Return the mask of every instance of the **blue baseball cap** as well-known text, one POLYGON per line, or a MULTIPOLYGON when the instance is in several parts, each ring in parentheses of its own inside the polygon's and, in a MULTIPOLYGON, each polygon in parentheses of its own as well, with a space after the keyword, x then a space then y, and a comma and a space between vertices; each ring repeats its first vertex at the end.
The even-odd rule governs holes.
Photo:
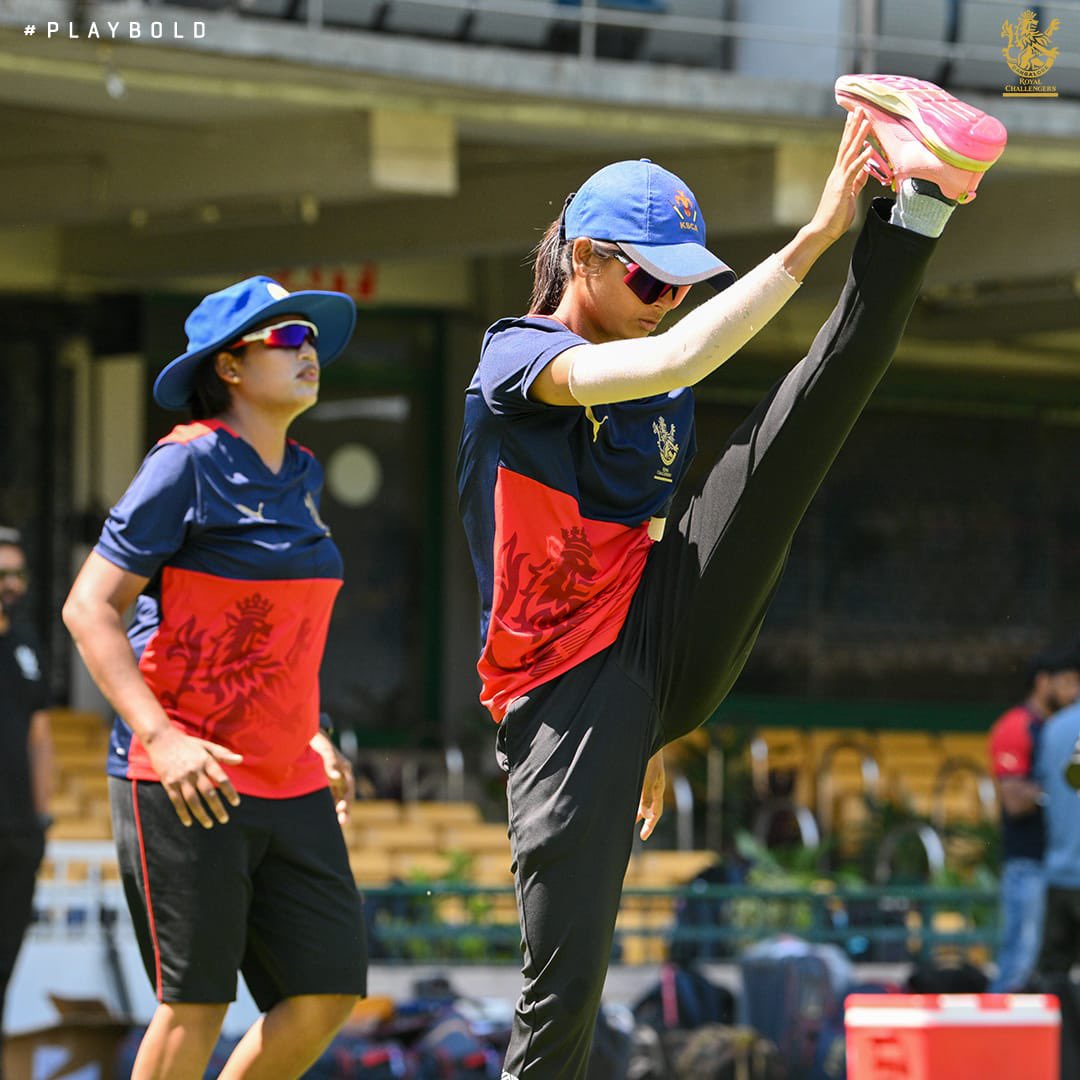
POLYGON ((680 178, 647 159, 616 162, 595 172, 568 201, 562 217, 565 240, 583 237, 614 242, 643 269, 664 282, 680 285, 709 281, 718 291, 733 283, 738 275, 705 247, 706 225, 693 192, 680 178))
POLYGON ((352 336, 356 320, 356 305, 352 298, 340 292, 310 290, 291 293, 271 277, 254 276, 204 297, 184 322, 189 345, 187 351, 166 365, 155 379, 153 394, 158 404, 167 409, 184 409, 190 404, 195 373, 204 359, 231 344, 259 323, 276 314, 295 315, 314 323, 318 330, 318 352, 320 367, 327 365, 343 351, 352 336))

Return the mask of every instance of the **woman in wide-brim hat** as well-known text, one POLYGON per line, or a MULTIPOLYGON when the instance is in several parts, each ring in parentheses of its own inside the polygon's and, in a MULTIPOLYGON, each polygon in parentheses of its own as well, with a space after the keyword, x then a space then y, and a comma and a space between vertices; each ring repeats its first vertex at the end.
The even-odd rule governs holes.
POLYGON ((351 797, 351 769, 320 728, 318 675, 331 609, 342 580, 342 559, 318 510, 323 471, 310 452, 286 437, 291 422, 317 401, 321 369, 348 344, 356 319, 355 303, 345 294, 313 291, 290 293, 272 279, 256 276, 206 297, 187 318, 188 349, 162 369, 153 387, 156 400, 167 409, 190 408, 196 421, 178 426, 154 446, 109 517, 64 606, 64 619, 91 674, 116 711, 108 763, 114 830, 125 891, 148 975, 160 1003, 138 1052, 133 1077, 202 1077, 241 971, 263 1015, 236 1048, 222 1076, 299 1076, 318 1055, 366 989, 366 945, 360 905, 341 830, 351 797), (133 603, 136 614, 126 635, 122 617, 133 603))
POLYGON ((1005 145, 1002 125, 926 83, 864 75, 840 80, 837 99, 851 111, 816 213, 789 243, 739 280, 706 246, 703 213, 686 182, 648 160, 618 162, 595 173, 570 197, 538 246, 531 310, 489 328, 466 400, 458 469, 460 504, 481 591, 482 700, 499 724, 496 746, 506 785, 526 977, 502 1074, 512 1080, 572 1080, 585 1076, 636 816, 647 839, 661 814, 664 787, 661 747, 705 722, 726 695, 746 661, 778 584, 795 529, 838 450, 894 354, 935 242, 956 202, 965 201, 1005 145), (833 315, 803 358, 750 414, 666 529, 672 499, 695 451, 693 385, 718 368, 781 309, 814 263, 852 225, 868 167, 896 184, 898 200, 876 199, 856 242, 848 280, 833 315), (699 281, 723 289, 664 333, 654 333, 699 281))

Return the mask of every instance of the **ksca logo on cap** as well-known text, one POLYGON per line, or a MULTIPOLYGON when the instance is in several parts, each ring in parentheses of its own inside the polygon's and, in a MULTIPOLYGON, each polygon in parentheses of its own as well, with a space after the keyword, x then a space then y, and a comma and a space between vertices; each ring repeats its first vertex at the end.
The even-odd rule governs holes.
POLYGON ((679 190, 676 194, 672 206, 680 220, 679 229, 698 231, 697 218, 697 209, 692 201, 683 191, 679 190))

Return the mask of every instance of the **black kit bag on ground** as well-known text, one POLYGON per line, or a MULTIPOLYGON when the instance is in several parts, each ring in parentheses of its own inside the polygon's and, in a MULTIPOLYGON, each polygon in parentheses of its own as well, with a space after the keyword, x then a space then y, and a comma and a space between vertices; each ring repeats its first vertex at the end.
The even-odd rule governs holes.
POLYGON ((408 1063, 404 1049, 396 1043, 346 1032, 337 1035, 319 1058, 303 1076, 302 1080, 352 1080, 361 1076, 366 1080, 400 1080, 408 1075, 408 1063))
POLYGON ((793 1080, 802 1080, 812 1069, 823 1030, 841 1014, 841 998, 836 992, 828 963, 819 955, 788 955, 784 956, 748 956, 739 963, 744 985, 740 1020, 754 1029, 776 1046, 793 1080))
POLYGON ((629 1011, 621 1006, 614 1008, 602 1005, 598 1013, 586 1076, 587 1080, 628 1080, 632 1046, 633 1018, 629 1011))
POLYGON ((678 1080, 787 1080, 788 1072, 775 1046, 751 1028, 716 1024, 708 1024, 693 1032, 675 1058, 673 1076, 678 1080))
POLYGON ((431 1029, 418 1040, 409 1053, 414 1065, 409 1076, 414 1080, 498 1080, 501 1074, 502 1056, 473 1033, 467 1020, 452 1009, 447 1009, 431 1029))
POLYGON ((731 1024, 735 1018, 735 998, 731 991, 713 983, 692 966, 669 963, 661 967, 660 980, 639 999, 632 1008, 635 1019, 639 1024, 647 1024, 657 1030, 692 1030, 708 1023, 731 1024))

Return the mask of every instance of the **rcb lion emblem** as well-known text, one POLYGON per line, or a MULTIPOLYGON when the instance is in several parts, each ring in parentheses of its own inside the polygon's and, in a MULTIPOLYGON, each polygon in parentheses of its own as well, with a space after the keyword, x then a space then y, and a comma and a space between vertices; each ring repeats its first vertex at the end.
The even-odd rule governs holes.
POLYGON ((1051 46, 1051 39, 1060 26, 1060 19, 1054 18, 1044 31, 1038 29, 1039 18, 1035 11, 1029 9, 1022 12, 1015 25, 1006 20, 1002 25, 1000 37, 1008 39, 1008 45, 1002 49, 1002 54, 1010 69, 1022 79, 1038 80, 1050 70, 1060 52, 1059 48, 1051 46))
POLYGON ((653 424, 653 430, 656 435, 661 462, 663 467, 657 475, 658 479, 670 479, 670 467, 674 462, 679 452, 680 448, 676 440, 676 431, 674 423, 669 427, 665 419, 661 415, 653 424))

